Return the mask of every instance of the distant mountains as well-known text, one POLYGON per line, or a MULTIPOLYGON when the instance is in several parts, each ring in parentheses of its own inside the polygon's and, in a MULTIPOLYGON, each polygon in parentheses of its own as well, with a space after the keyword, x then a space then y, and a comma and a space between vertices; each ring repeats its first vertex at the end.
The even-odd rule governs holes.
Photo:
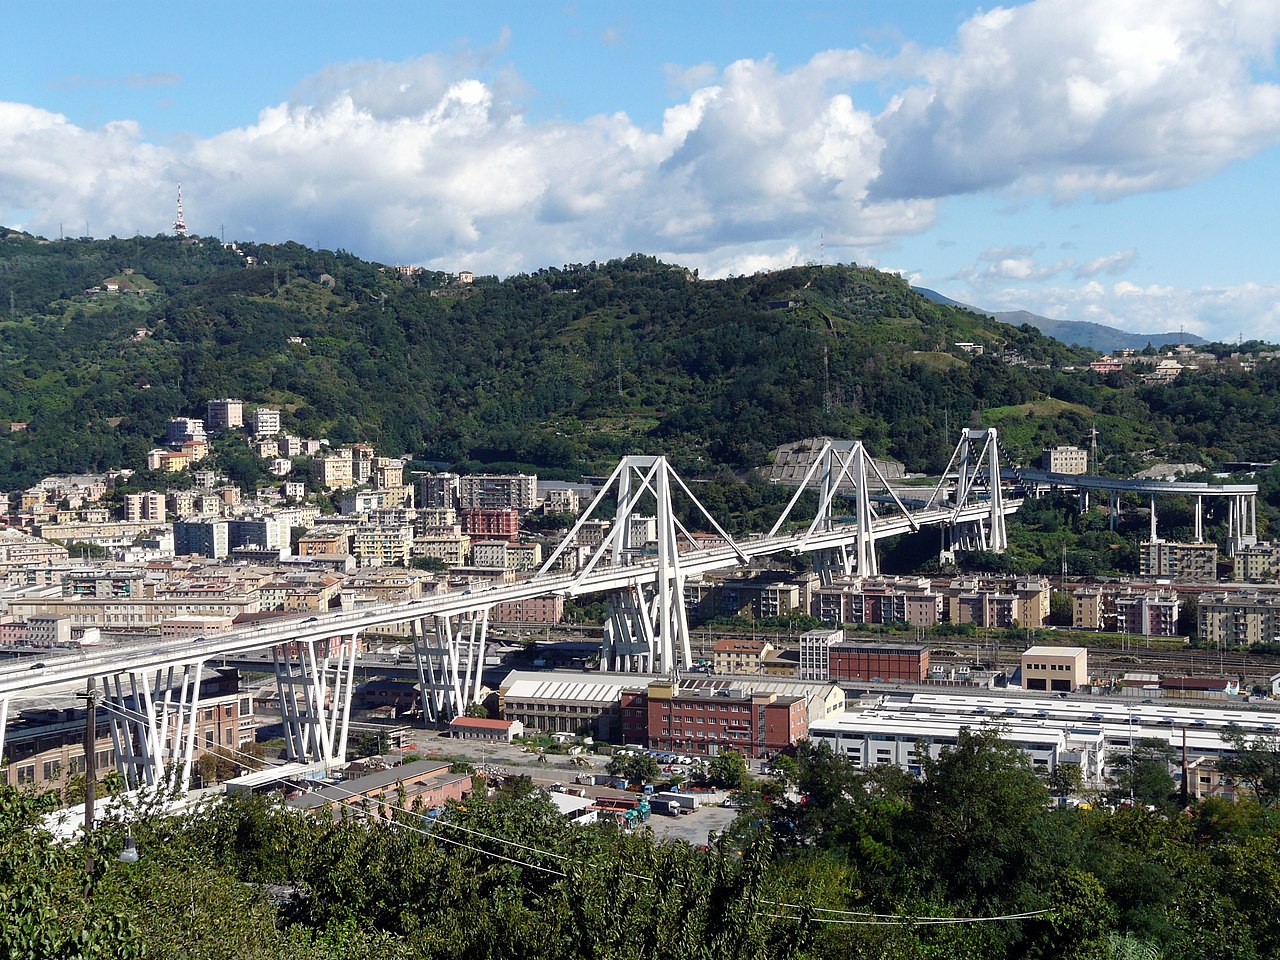
POLYGON ((1155 347, 1182 343, 1194 345, 1207 342, 1202 338, 1193 334, 1176 332, 1154 333, 1132 333, 1108 326, 1090 322, 1056 320, 1036 315, 1027 311, 992 311, 959 302, 927 288, 913 287, 923 296, 941 304, 970 310, 1014 326, 1029 324, 1045 335, 1067 344, 1086 347, 1104 353, 1111 353, 1121 349, 1141 350, 1149 344, 1155 347))

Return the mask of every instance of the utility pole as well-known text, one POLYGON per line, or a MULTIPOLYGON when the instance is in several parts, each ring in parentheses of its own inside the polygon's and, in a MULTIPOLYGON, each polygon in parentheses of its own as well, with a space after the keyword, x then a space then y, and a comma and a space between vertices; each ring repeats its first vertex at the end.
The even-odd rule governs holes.
POLYGON ((96 766, 96 710, 97 696, 94 679, 90 677, 86 684, 86 693, 82 695, 85 700, 86 718, 83 743, 85 766, 84 774, 85 780, 84 832, 85 838, 85 870, 86 874, 85 897, 88 898, 91 892, 94 869, 92 838, 95 808, 96 766))

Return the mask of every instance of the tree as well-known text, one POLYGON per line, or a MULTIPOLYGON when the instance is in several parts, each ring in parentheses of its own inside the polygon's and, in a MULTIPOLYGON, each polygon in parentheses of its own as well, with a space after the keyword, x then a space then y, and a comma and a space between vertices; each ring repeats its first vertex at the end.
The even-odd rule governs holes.
POLYGON ((1083 785, 1083 776, 1079 763, 1059 762, 1055 767, 1046 777, 1046 784, 1052 793, 1059 796, 1069 796, 1079 792, 1083 785))
POLYGON ((486 719, 490 716, 487 709, 483 704, 477 703, 473 703, 466 708, 465 715, 473 718, 486 719))
POLYGON ((657 780, 660 774, 660 767, 654 758, 647 754, 622 755, 616 754, 611 757, 605 771, 610 775, 622 778, 633 784, 640 784, 657 780))
POLYGON ((749 770, 748 764, 743 755, 734 751, 725 751, 712 758, 708 766, 707 779, 711 784, 727 789, 736 789, 742 786, 747 777, 749 770))
POLYGON ((1143 738, 1134 743, 1132 750, 1118 755, 1113 762, 1114 774, 1108 794, 1112 800, 1122 800, 1130 798, 1141 805, 1151 805, 1164 810, 1172 809, 1176 784, 1169 769, 1174 758, 1173 749, 1166 741, 1156 738, 1143 738))
POLYGON ((1228 728, 1222 732, 1222 738, 1231 749, 1231 753, 1219 759, 1218 764, 1220 772, 1234 778, 1251 789, 1256 799, 1265 806, 1273 807, 1280 803, 1280 734, 1262 734, 1250 736, 1240 729, 1228 728))

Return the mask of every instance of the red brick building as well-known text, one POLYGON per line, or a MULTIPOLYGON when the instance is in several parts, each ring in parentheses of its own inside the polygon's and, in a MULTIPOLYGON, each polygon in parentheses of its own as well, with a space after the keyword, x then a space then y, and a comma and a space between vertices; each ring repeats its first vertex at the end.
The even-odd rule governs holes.
POLYGON ((917 683, 927 678, 929 665, 929 655, 926 647, 915 645, 886 645, 866 643, 836 643, 829 648, 829 676, 822 679, 839 680, 896 680, 917 683))
POLYGON ((621 695, 621 726, 625 742, 643 744, 654 749, 711 756, 730 749, 756 759, 774 755, 808 736, 808 713, 805 699, 735 689, 714 691, 694 690, 682 691, 677 683, 656 681, 643 690, 626 690, 621 695))
POLYGON ((473 538, 496 539, 514 541, 518 535, 519 512, 514 509, 499 509, 478 508, 459 511, 459 518, 463 533, 473 538))

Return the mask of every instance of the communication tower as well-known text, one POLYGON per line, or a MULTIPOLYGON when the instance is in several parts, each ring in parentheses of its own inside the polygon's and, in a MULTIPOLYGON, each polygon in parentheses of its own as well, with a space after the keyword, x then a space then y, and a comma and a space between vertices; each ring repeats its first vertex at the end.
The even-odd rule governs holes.
POLYGON ((186 236, 187 228, 184 219, 181 182, 179 183, 177 193, 177 209, 176 218, 173 225, 175 235, 182 237, 186 236))

